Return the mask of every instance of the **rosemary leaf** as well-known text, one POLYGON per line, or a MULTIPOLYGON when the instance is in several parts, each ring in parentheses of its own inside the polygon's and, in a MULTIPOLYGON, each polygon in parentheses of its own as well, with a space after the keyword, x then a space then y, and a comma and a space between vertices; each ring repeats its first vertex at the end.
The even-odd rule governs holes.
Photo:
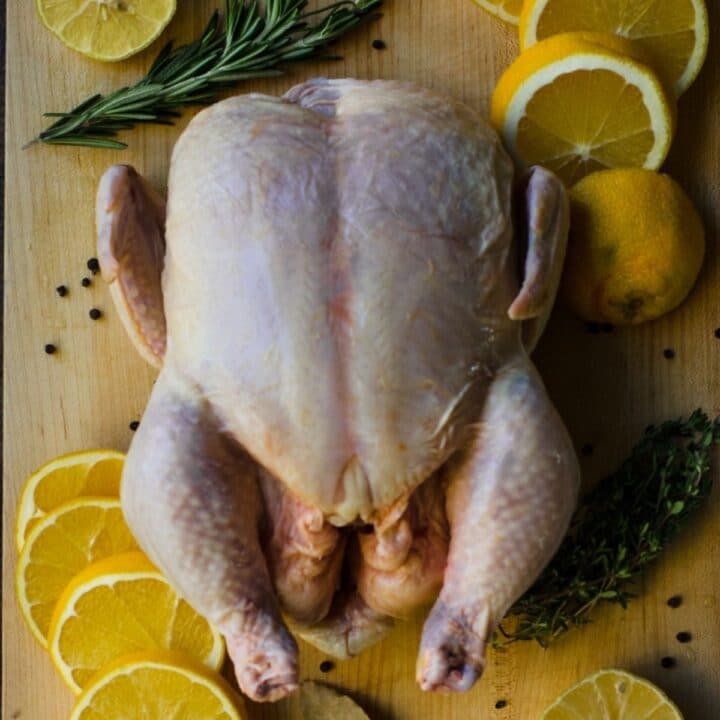
POLYGON ((519 640, 534 640, 545 646, 574 626, 588 623, 594 609, 605 602, 625 606, 635 595, 631 589, 641 571, 656 558, 686 523, 691 513, 699 507, 711 492, 710 458, 713 447, 720 444, 720 417, 712 421, 701 411, 697 409, 689 418, 669 421, 657 427, 649 426, 620 469, 583 498, 566 537, 556 555, 537 581, 515 604, 494 637, 494 646, 501 647, 519 640))
POLYGON ((226 90, 247 79, 282 75, 281 64, 322 56, 324 48, 366 19, 374 18, 383 0, 341 0, 312 11, 307 10, 308 0, 266 0, 264 13, 260 10, 257 0, 226 0, 224 17, 215 11, 201 36, 191 43, 175 48, 170 43, 161 50, 144 78, 133 85, 119 89, 107 95, 94 95, 66 113, 51 112, 45 116, 59 118, 35 139, 48 144, 62 144, 121 149, 127 144, 108 138, 139 123, 170 124, 182 108, 214 102, 219 91, 226 90))

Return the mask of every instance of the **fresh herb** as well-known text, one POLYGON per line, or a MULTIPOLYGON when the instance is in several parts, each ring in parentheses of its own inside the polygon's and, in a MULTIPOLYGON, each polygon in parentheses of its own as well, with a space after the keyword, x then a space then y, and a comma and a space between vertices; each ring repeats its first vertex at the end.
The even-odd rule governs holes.
POLYGON ((201 37, 192 43, 175 48, 170 43, 161 51, 145 77, 134 85, 122 88, 105 96, 98 94, 87 99, 70 112, 45 114, 59 119, 36 138, 44 143, 75 145, 120 149, 126 147, 126 143, 113 139, 119 131, 130 129, 139 123, 171 124, 180 114, 179 110, 188 106, 209 104, 217 100, 217 93, 247 79, 281 75, 282 64, 318 56, 325 47, 367 18, 373 17, 383 0, 340 0, 316 10, 307 10, 308 0, 266 0, 261 12, 259 0, 226 0, 224 18, 215 12, 201 37))
POLYGON ((692 512, 698 508, 711 491, 710 457, 713 446, 720 445, 720 417, 712 421, 697 409, 688 419, 665 422, 658 427, 649 427, 620 469, 585 497, 557 554, 533 586, 515 604, 495 637, 495 646, 503 646, 518 640, 535 640, 544 646, 574 626, 588 623, 593 610, 602 603, 615 603, 625 607, 634 594, 629 590, 639 573, 673 540, 692 512))

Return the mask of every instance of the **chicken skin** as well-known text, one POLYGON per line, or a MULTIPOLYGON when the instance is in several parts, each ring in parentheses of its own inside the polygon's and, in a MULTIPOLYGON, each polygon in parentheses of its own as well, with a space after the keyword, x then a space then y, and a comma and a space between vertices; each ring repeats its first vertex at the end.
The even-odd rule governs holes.
POLYGON ((420 88, 399 82, 316 80, 293 88, 282 98, 248 94, 224 100, 197 114, 174 146, 166 202, 132 167, 112 166, 101 180, 97 202, 99 261, 121 318, 139 351, 161 370, 125 464, 121 496, 124 512, 142 547, 192 605, 224 633, 241 689, 255 700, 276 700, 298 687, 296 634, 342 658, 360 651, 421 606, 431 607, 420 646, 416 677, 423 690, 467 690, 483 672, 486 642, 510 605, 531 584, 557 549, 575 507, 580 474, 571 441, 529 358, 551 310, 562 268, 567 230, 567 200, 561 183, 549 172, 535 167, 513 191, 513 167, 493 130, 470 107, 420 88))

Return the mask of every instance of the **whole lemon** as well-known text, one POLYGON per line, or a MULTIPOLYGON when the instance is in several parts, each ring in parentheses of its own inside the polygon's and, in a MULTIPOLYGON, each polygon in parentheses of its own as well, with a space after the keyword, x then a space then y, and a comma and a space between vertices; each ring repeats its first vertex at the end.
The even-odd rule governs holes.
POLYGON ((642 169, 622 168, 596 172, 585 177, 570 190, 571 222, 567 256, 562 282, 562 296, 583 320, 621 325, 634 324, 657 318, 678 306, 688 295, 700 271, 705 251, 704 229, 698 213, 681 187, 669 176, 642 169))

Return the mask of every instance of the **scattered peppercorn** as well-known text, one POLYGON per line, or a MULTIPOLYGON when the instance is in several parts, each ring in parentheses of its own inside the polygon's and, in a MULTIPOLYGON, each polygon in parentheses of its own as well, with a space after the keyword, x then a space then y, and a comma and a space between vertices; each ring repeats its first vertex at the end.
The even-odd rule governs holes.
POLYGON ((84 277, 81 282, 82 286, 87 288, 88 287, 92 284, 92 282, 89 277, 84 277))
POLYGON ((498 700, 495 704, 495 708, 498 709, 502 709, 506 707, 507 705, 507 701, 503 699, 504 700, 498 700))
POLYGON ((593 322, 590 322, 586 323, 586 328, 589 333, 593 334, 597 334, 601 332, 601 328, 600 324, 593 322))
POLYGON ((136 420, 129 422, 129 429, 134 432, 139 428, 140 422, 136 420))
POLYGON ((57 349, 57 347, 53 344, 49 343, 45 345, 44 349, 46 353, 50 355, 55 353, 57 349))
POLYGON ((64 297, 66 296, 68 292, 68 288, 64 285, 60 285, 56 288, 56 292, 60 297, 64 297))
POLYGON ((325 660, 320 663, 319 668, 322 673, 327 673, 333 670, 335 666, 333 662, 329 660, 325 660))
POLYGON ((663 352, 663 354, 664 358, 669 360, 674 358, 676 353, 675 352, 672 348, 666 348, 663 352))
POLYGON ((603 333, 612 333, 614 330, 614 326, 610 323, 602 323, 600 327, 603 333))
POLYGON ((99 272, 100 268, 99 262, 97 258, 93 257, 87 261, 87 268, 91 271, 93 275, 97 274, 99 272))
POLYGON ((676 666, 676 662, 675 658, 668 656, 661 658, 660 664, 663 668, 667 669, 671 669, 676 666))
POLYGON ((714 332, 715 337, 719 339, 720 339, 720 328, 717 328, 714 332))
POLYGON ((594 450, 594 447, 591 443, 587 443, 582 446, 581 450, 581 454, 584 456, 591 456, 594 450))
POLYGON ((667 600, 667 604, 670 608, 675 609, 682 605, 683 600, 681 595, 674 595, 667 600))
POLYGON ((92 308, 89 312, 89 317, 93 320, 97 320, 102 317, 102 312, 98 309, 96 308, 92 308))
POLYGON ((377 50, 384 50, 388 47, 387 46, 386 42, 380 39, 377 39, 372 42, 372 47, 377 50))
POLYGON ((676 638, 680 643, 689 643, 692 639, 692 634, 686 631, 682 631, 677 633, 676 638))

